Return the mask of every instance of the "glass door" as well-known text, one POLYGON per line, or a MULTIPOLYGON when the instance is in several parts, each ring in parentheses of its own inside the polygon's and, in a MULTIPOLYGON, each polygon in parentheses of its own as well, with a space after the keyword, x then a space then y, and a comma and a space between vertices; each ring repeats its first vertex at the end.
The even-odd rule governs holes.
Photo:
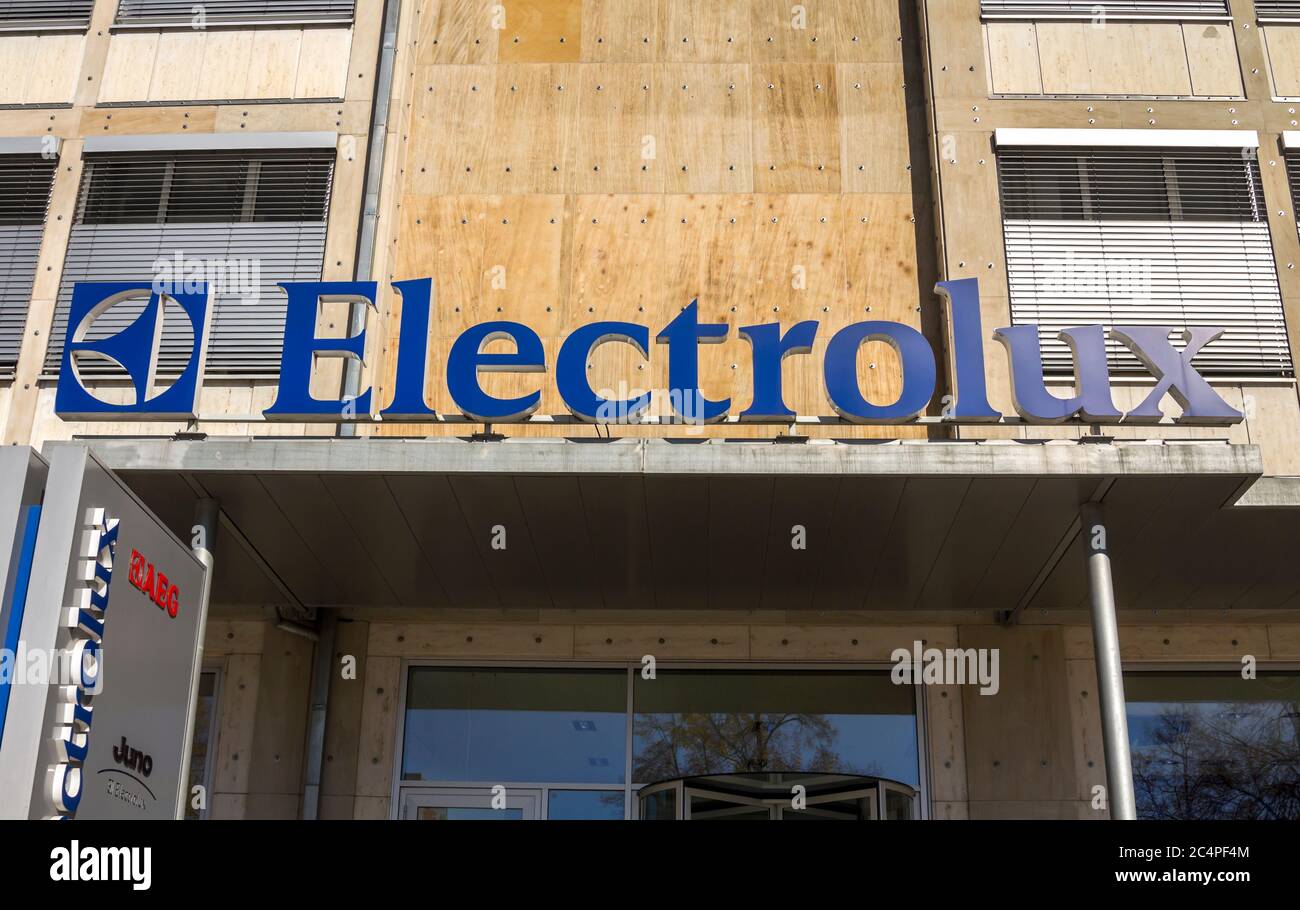
POLYGON ((494 803, 494 794, 489 790, 466 788, 406 789, 402 790, 402 804, 399 817, 403 819, 422 820, 535 820, 539 818, 540 790, 509 790, 494 803))

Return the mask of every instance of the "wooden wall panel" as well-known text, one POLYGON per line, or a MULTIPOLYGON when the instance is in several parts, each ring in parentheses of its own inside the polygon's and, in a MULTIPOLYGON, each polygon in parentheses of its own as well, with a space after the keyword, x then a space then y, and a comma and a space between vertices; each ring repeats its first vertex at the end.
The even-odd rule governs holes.
POLYGON ((1042 91, 1048 94, 1092 94, 1094 90, 1085 34, 1090 24, 1077 22, 1035 22, 1035 33, 1042 91))
POLYGON ((1300 98, 1300 26, 1292 25, 1273 25, 1260 28, 1265 37, 1268 59, 1272 76, 1274 94, 1278 97, 1293 98, 1300 98))
POLYGON ((756 191, 766 193, 824 193, 840 191, 840 168, 837 78, 833 67, 815 64, 766 63, 753 65, 751 80, 754 116, 753 140, 756 191))
MULTIPOLYGON (((437 313, 428 389, 430 405, 452 411, 442 374, 450 342, 466 327, 489 318, 518 319, 540 332, 552 373, 485 376, 485 389, 510 396, 542 389, 541 413, 565 414, 552 380, 554 359, 569 330, 597 318, 640 322, 656 333, 696 298, 703 320, 731 325, 727 343, 700 349, 702 385, 710 398, 731 397, 735 414, 750 401, 750 349, 735 331, 748 323, 816 318, 823 323, 822 348, 837 328, 872 314, 900 314, 913 324, 935 276, 922 273, 914 213, 928 210, 930 199, 914 199, 918 135, 909 120, 900 7, 833 0, 807 5, 807 28, 796 28, 791 7, 776 3, 589 0, 583 3, 506 4, 506 27, 497 34, 472 5, 450 2, 419 11, 417 63, 410 72, 409 129, 401 146, 403 193, 385 272, 402 277, 434 275, 437 313)), ((666 388, 664 352, 654 344, 648 361, 626 344, 610 344, 591 357, 590 380, 601 391, 666 388)), ((787 396, 805 414, 829 414, 817 359, 791 360, 787 396)), ((865 347, 863 386, 872 400, 893 401, 897 379, 892 352, 865 347)), ((621 428, 618 434, 774 435, 779 428, 621 428)), ((378 370, 381 406, 391 392, 393 338, 401 301, 385 303, 386 360, 378 370)), ((825 433, 892 437, 925 435, 914 428, 826 428, 825 433)), ((372 432, 400 435, 453 433, 445 427, 382 425, 372 432)), ((502 427, 512 435, 593 433, 582 428, 502 427)))
POLYGON ((583 0, 503 0, 505 20, 498 49, 498 60, 502 62, 537 63, 577 62, 582 56, 583 0))
POLYGON ((108 55, 98 99, 99 103, 304 99, 341 99, 346 92, 353 32, 351 28, 323 27, 300 29, 213 29, 204 31, 114 32, 108 43, 108 55))
POLYGON ((1244 93, 1240 63, 1232 30, 1228 25, 1211 25, 1189 23, 1183 26, 1183 34, 1191 77, 1192 93, 1198 96, 1220 96, 1241 97, 1244 93))
POLYGON ((1040 70, 1038 43, 1035 22, 997 22, 985 25, 989 57, 989 69, 991 80, 991 90, 996 94, 1040 94, 1043 90, 1043 80, 1040 70))

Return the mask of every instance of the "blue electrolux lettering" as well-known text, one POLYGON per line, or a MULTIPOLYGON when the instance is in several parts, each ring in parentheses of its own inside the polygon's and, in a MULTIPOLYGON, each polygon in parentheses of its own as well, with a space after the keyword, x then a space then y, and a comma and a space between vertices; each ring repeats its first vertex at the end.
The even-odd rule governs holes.
MULTIPOLYGON (((201 385, 209 309, 206 285, 193 294, 174 294, 197 340, 186 370, 166 391, 150 398, 162 329, 163 304, 149 284, 80 283, 74 289, 55 411, 66 419, 194 419, 201 385), (85 352, 112 358, 126 370, 137 393, 133 404, 110 404, 93 397, 77 375, 74 354, 85 352), (149 303, 133 325, 106 340, 86 340, 87 329, 105 309, 126 298, 149 293, 149 303)), ((997 329, 992 336, 1008 351, 1014 407, 1023 420, 1046 425, 1077 419, 1093 423, 1153 423, 1161 420, 1160 400, 1170 394, 1183 409, 1179 423, 1223 426, 1243 419, 1196 370, 1191 359, 1224 331, 1216 328, 1182 329, 1183 347, 1171 344, 1174 326, 1115 326, 1109 336, 1132 351, 1150 373, 1156 385, 1137 407, 1124 414, 1112 402, 1103 326, 1082 326, 1059 333, 1075 355, 1075 395, 1064 399, 1050 392, 1045 381, 1037 326, 1023 325, 997 329)), ((375 308, 376 282, 293 282, 280 284, 288 299, 278 395, 264 414, 267 420, 333 422, 342 420, 439 421, 425 399, 432 311, 432 280, 427 278, 393 283, 402 300, 393 400, 374 417, 370 389, 350 401, 314 398, 310 390, 313 369, 319 357, 363 358, 367 332, 344 338, 321 338, 316 331, 323 302, 348 302, 375 308)), ((832 407, 846 422, 901 425, 922 416, 937 391, 937 358, 928 340, 916 329, 898 322, 868 321, 843 327, 829 340, 822 368, 826 394, 832 407), (875 405, 864 397, 857 368, 859 349, 868 342, 885 342, 897 352, 901 365, 901 390, 896 402, 875 405)), ((493 321, 470 327, 455 340, 447 356, 446 381, 449 394, 463 414, 478 422, 505 423, 526 420, 541 404, 540 389, 516 398, 497 398, 483 389, 480 374, 506 372, 543 373, 548 369, 542 340, 531 327, 512 321, 493 321), (510 342, 509 352, 486 350, 500 339, 510 342)), ((650 404, 649 392, 626 400, 608 400, 590 385, 587 366, 593 352, 603 344, 627 344, 643 359, 650 358, 650 328, 637 323, 606 321, 579 326, 567 335, 556 357, 554 382, 567 408, 579 420, 602 423, 635 423, 650 404)), ((936 290, 947 306, 954 399, 943 416, 954 423, 996 422, 1004 417, 988 402, 978 281, 963 279, 938 283, 936 290)), ((725 341, 731 326, 701 322, 694 300, 653 338, 667 349, 669 400, 677 417, 706 424, 728 418, 732 401, 709 399, 700 387, 698 345, 725 341)), ((810 354, 820 325, 808 320, 785 329, 777 323, 741 327, 738 334, 750 344, 753 369, 753 402, 738 415, 742 421, 779 422, 796 418, 783 397, 782 364, 786 358, 810 354)))
POLYGON ((60 687, 53 732, 56 756, 47 776, 48 793, 54 818, 64 819, 75 816, 84 787, 84 764, 87 758, 94 711, 92 701, 101 688, 102 649, 119 527, 118 520, 108 517, 103 508, 90 508, 84 519, 72 606, 64 611, 63 625, 69 636, 65 658, 73 674, 74 685, 60 687))

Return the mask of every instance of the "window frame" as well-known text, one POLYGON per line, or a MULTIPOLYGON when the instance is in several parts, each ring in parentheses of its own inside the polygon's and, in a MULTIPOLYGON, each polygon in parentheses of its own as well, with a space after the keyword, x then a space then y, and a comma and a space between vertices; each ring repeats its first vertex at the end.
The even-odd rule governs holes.
MULTIPOLYGON (((407 701, 410 673, 413 668, 426 667, 474 669, 605 670, 624 670, 626 683, 627 716, 624 781, 621 785, 533 781, 512 783, 511 789, 541 790, 540 819, 546 821, 550 790, 624 791, 624 821, 638 819, 638 792, 648 784, 635 783, 632 776, 634 732, 631 720, 635 717, 634 676, 643 667, 639 661, 494 660, 403 658, 399 668, 397 714, 393 743, 388 818, 399 819, 403 793, 410 790, 455 788, 472 790, 483 785, 481 781, 428 781, 408 782, 401 780, 407 701)), ((708 670, 746 672, 776 671, 819 672, 890 672, 895 665, 886 660, 838 663, 817 662, 803 663, 780 662, 664 660, 656 662, 656 670, 708 670)), ((928 720, 924 682, 912 682, 918 769, 918 816, 922 821, 931 818, 928 720)))
POLYGON ((38 34, 85 33, 89 31, 94 12, 94 0, 90 0, 83 22, 80 13, 68 16, 30 17, 26 19, 9 20, 0 18, 0 35, 29 34, 38 34))
MULTIPOLYGON (((1131 673, 1153 674, 1158 673, 1178 674, 1193 673, 1213 673, 1225 676, 1233 675, 1240 676, 1242 665, 1239 661, 1196 660, 1178 661, 1151 659, 1121 660, 1121 679, 1131 673)), ((1300 660, 1258 660, 1255 669, 1257 673, 1300 673, 1300 660)), ((1127 707, 1130 701, 1126 689, 1124 697, 1126 735, 1131 749, 1131 736, 1127 732, 1127 707)), ((1105 771, 1104 763, 1100 770, 1104 777, 1105 771)))
MULTIPOLYGON (((1095 18, 1094 7, 1105 4, 1077 2, 1078 9, 1064 8, 1059 11, 1041 10, 987 10, 985 0, 980 1, 980 21, 984 23, 1013 21, 1050 22, 1090 21, 1095 18)), ((1111 22, 1210 22, 1233 23, 1233 16, 1229 0, 1224 0, 1225 13, 1203 13, 1179 11, 1163 12, 1153 9, 1148 11, 1119 9, 1106 11, 1105 20, 1111 22)), ((1051 6, 1052 0, 1036 0, 1039 5, 1046 7, 1051 6)), ((1060 0, 1067 4, 1071 0, 1060 0)))

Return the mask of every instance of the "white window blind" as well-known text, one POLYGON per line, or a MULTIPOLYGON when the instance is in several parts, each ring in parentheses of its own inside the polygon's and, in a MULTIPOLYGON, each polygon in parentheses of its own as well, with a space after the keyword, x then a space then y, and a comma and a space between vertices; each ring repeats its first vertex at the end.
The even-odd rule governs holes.
POLYGON ((1300 22, 1300 0, 1255 0, 1255 5, 1257 20, 1262 23, 1278 22, 1282 23, 1293 22, 1300 22))
POLYGON ((1231 15, 1228 0, 1099 0, 1011 0, 981 0, 981 14, 984 19, 1084 19, 1091 20, 1103 17, 1112 20, 1149 20, 1162 19, 1182 21, 1230 21, 1231 15))
POLYGON ((0 31, 63 29, 84 29, 88 26, 95 0, 0 0, 0 31))
MULTIPOLYGON (((1226 334, 1196 357, 1196 365, 1208 375, 1290 375, 1293 369, 1257 160, 1252 150, 1020 148, 998 148, 998 163, 1012 321, 1041 326, 1045 367, 1054 374, 1073 372, 1070 350, 1054 338, 1059 329, 1083 325, 1164 324, 1179 328, 1207 324, 1226 328, 1226 334)), ((1112 371, 1141 371, 1140 363, 1120 345, 1109 346, 1112 371)))
MULTIPOLYGON (((73 285, 79 281, 177 282, 202 279, 212 287, 212 311, 206 368, 207 375, 256 376, 278 374, 285 313, 285 293, 276 286, 283 281, 319 280, 322 271, 334 153, 333 149, 302 149, 294 151, 87 153, 76 218, 72 227, 45 369, 50 375, 59 371, 73 285)), ((187 321, 177 308, 165 307, 158 373, 176 375, 188 362, 194 340, 187 321)), ((146 303, 143 299, 117 305, 95 322, 85 337, 106 338, 130 325, 146 303)), ((77 366, 86 376, 123 377, 117 365, 87 358, 77 366)))
POLYGON ((119 25, 142 26, 192 23, 200 18, 207 24, 262 24, 273 22, 312 23, 345 23, 354 20, 355 0, 201 0, 121 0, 116 19, 119 25))
MULTIPOLYGON (((1296 213, 1300 211, 1300 148, 1292 148, 1285 151, 1285 157, 1288 173, 1292 196, 1292 221, 1296 220, 1296 213)), ((1296 222, 1299 230, 1300 222, 1296 222)))
POLYGON ((6 155, 0 155, 0 376, 11 377, 16 367, 26 322, 57 159, 34 155, 6 155))

